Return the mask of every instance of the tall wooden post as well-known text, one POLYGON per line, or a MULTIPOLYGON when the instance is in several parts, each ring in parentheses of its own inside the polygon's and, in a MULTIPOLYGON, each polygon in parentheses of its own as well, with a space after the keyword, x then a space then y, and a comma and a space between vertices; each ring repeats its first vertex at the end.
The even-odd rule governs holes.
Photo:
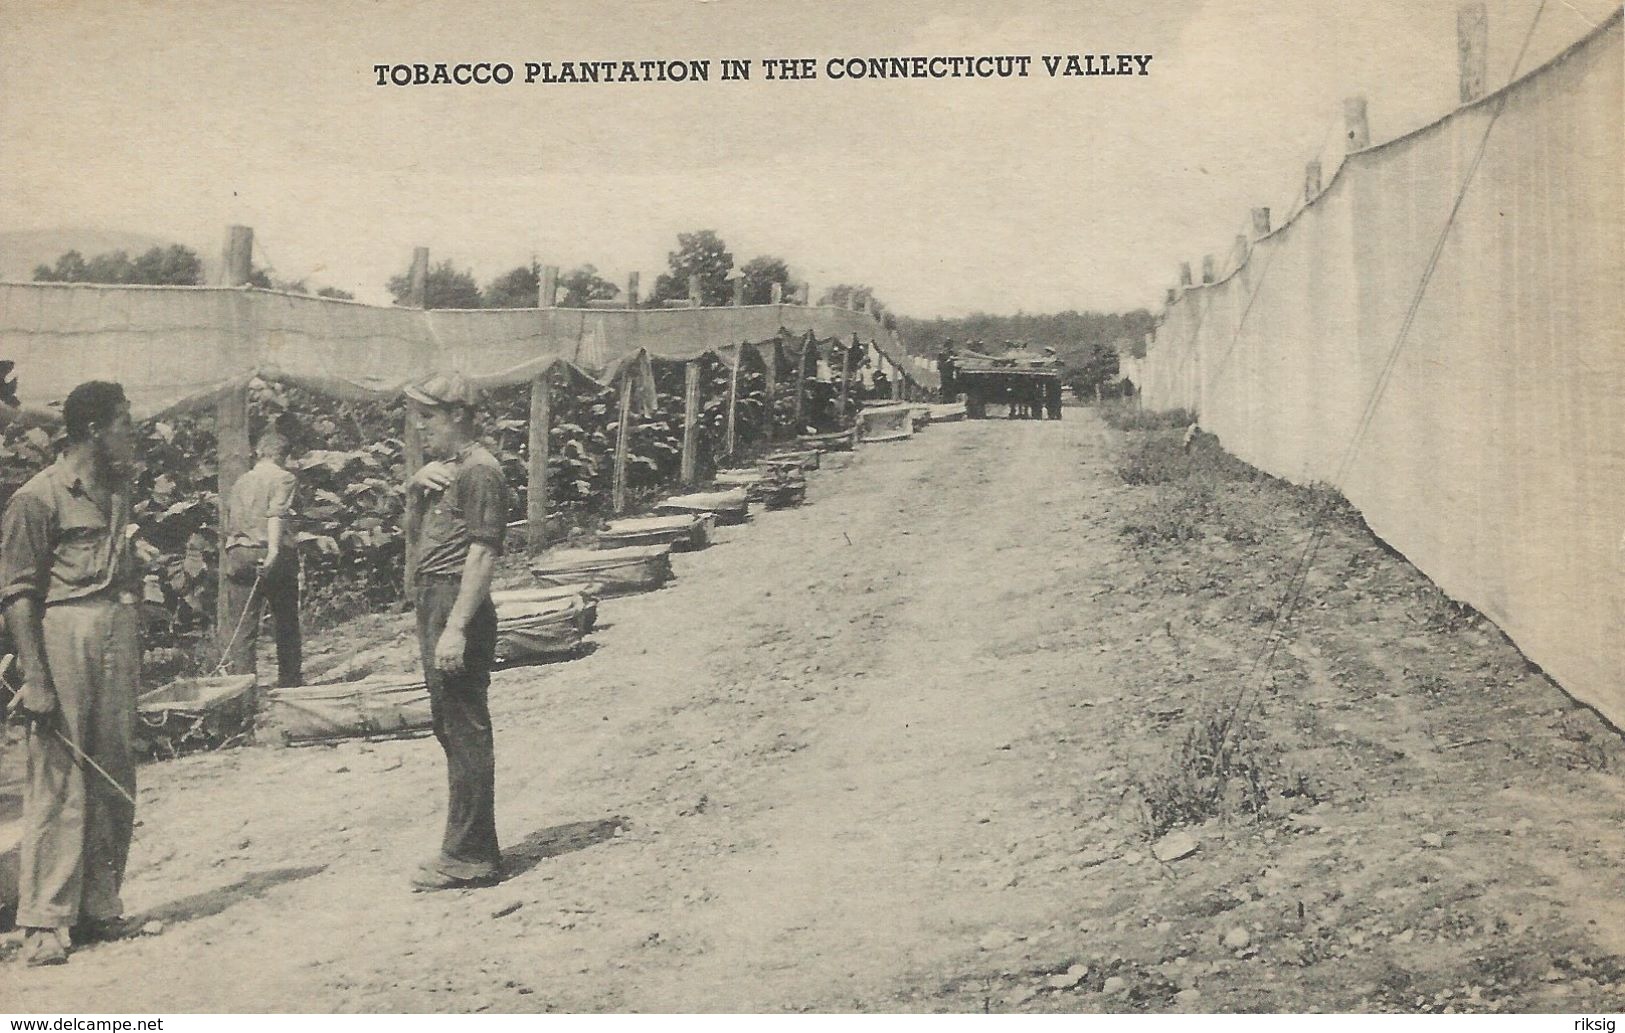
POLYGON ((1235 255, 1235 266, 1238 270, 1245 264, 1250 253, 1251 244, 1248 237, 1243 234, 1237 234, 1234 239, 1233 248, 1235 255))
POLYGON ((429 249, 425 247, 415 247, 410 275, 407 302, 408 307, 422 309, 426 307, 426 291, 429 268, 429 249))
POLYGON ((688 299, 691 307, 700 307, 703 302, 701 279, 698 274, 690 274, 688 278, 688 299))
POLYGON ((903 397, 904 375, 901 367, 887 359, 887 362, 891 369, 891 399, 900 401, 903 397))
POLYGON ((1251 210, 1252 235, 1255 240, 1268 235, 1271 230, 1271 212, 1269 207, 1256 207, 1251 210))
POLYGON ((737 446, 737 427, 736 420, 739 380, 746 349, 744 345, 740 345, 730 371, 727 400, 725 434, 725 454, 731 457, 735 454, 737 446))
POLYGON ((775 341, 763 356, 765 367, 764 391, 766 404, 764 408, 765 430, 765 440, 770 443, 776 439, 776 426, 774 404, 777 380, 777 342, 775 341))
POLYGON ((403 446, 403 465, 405 481, 404 529, 406 541, 406 569, 403 584, 409 596, 416 586, 415 575, 418 555, 417 544, 417 533, 421 520, 421 499, 411 486, 411 479, 424 464, 422 435, 413 403, 408 399, 404 411, 403 446))
POLYGON ((742 275, 731 277, 730 279, 732 290, 732 307, 742 307, 744 304, 744 279, 742 275))
POLYGON ((638 307, 640 299, 639 286, 640 288, 640 272, 634 271, 629 273, 628 278, 627 294, 628 298, 628 308, 634 308, 638 307))
POLYGON ((247 379, 229 388, 216 404, 218 553, 217 572, 216 641, 220 649, 228 654, 225 659, 229 674, 253 673, 254 659, 243 633, 239 632, 234 642, 233 637, 249 593, 240 589, 233 591, 225 579, 230 513, 228 499, 232 485, 251 467, 247 379))
POLYGON ((1352 153, 1369 147, 1370 141, 1367 100, 1362 94, 1344 99, 1345 148, 1347 152, 1352 153))
POLYGON ((627 468, 632 430, 632 398, 635 374, 631 368, 624 368, 620 386, 618 430, 613 463, 612 500, 613 510, 617 515, 625 511, 627 499, 627 468))
POLYGON ((548 265, 543 267, 539 286, 538 308, 554 308, 557 304, 557 294, 559 275, 559 267, 555 265, 548 265))
POLYGON ((1179 283, 1181 288, 1187 288, 1192 286, 1192 268, 1189 262, 1181 262, 1179 266, 1179 283))
POLYGON ((770 299, 772 305, 779 305, 783 303, 783 283, 774 282, 770 288, 771 294, 770 299))
POLYGON ((842 347, 839 397, 840 413, 841 418, 844 419, 849 408, 850 380, 851 363, 853 347, 857 344, 855 336, 852 344, 842 347))
POLYGON ((550 453, 550 421, 552 376, 550 371, 532 380, 529 418, 527 460, 527 550, 533 554, 542 550, 547 545, 547 522, 549 503, 547 480, 548 464, 550 453))
POLYGON ((1306 204, 1312 202, 1322 191, 1322 169, 1321 162, 1317 159, 1306 163, 1304 178, 1304 200, 1306 204))
POLYGON ((795 386, 793 414, 795 435, 801 433, 804 428, 804 399, 806 384, 808 356, 815 349, 809 333, 802 343, 802 350, 798 361, 795 386))
POLYGON ((1484 95, 1487 73, 1487 14, 1485 2, 1474 0, 1459 6, 1457 16, 1457 32, 1460 103, 1468 104, 1484 95))
POLYGON ((697 478, 697 449, 700 424, 703 413, 701 405, 701 385, 702 359, 693 359, 684 364, 684 414, 680 474, 681 484, 693 484, 697 478))
POLYGON ((228 229, 224 248, 221 281, 224 286, 241 286, 249 282, 252 270, 253 229, 249 226, 230 225, 228 229))
POLYGON ((1210 284, 1214 282, 1216 278, 1215 265, 1215 258, 1211 253, 1203 256, 1202 265, 1202 284, 1210 284))

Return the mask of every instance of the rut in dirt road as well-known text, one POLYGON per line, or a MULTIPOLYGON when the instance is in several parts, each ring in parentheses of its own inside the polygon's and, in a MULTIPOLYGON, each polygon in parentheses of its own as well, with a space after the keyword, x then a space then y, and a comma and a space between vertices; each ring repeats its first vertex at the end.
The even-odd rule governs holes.
POLYGON ((491 689, 498 734, 498 822, 511 877, 496 889, 414 897, 404 881, 439 836, 445 769, 433 740, 207 754, 146 768, 126 905, 165 922, 163 935, 83 950, 62 971, 7 970, 6 1002, 19 1010, 785 1011, 790 1010, 1340 1010, 1462 1006, 1571 1010, 1619 998, 1617 916, 1620 780, 1606 767, 1576 767, 1576 753, 1506 755, 1483 746, 1503 728, 1529 728, 1570 706, 1507 648, 1474 629, 1422 631, 1411 620, 1414 572, 1353 530, 1333 536, 1260 717, 1260 742, 1282 766, 1267 814, 1223 813, 1188 827, 1197 851, 1174 864, 1155 861, 1143 787, 1177 757, 1184 730, 1254 659, 1303 528, 1255 483, 1226 495, 1246 524, 1213 528, 1173 549, 1135 550, 1122 533, 1153 493, 1124 485, 1115 468, 1121 435, 1082 409, 1060 422, 980 421, 931 427, 916 438, 830 458, 810 479, 808 504, 720 530, 713 548, 676 558, 678 580, 664 591, 604 602, 594 652, 573 662, 498 673, 491 689))

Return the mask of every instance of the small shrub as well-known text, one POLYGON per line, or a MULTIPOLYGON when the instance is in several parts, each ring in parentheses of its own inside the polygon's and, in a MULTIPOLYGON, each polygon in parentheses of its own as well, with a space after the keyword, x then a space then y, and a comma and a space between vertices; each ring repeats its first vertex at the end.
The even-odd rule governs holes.
POLYGON ((1172 545, 1199 540, 1203 537, 1202 525, 1216 517, 1218 505, 1214 490, 1210 485, 1195 483, 1159 492, 1158 497, 1142 506, 1133 519, 1121 528, 1120 533, 1135 546, 1145 548, 1172 545))
POLYGON ((1191 411, 1184 409, 1145 411, 1137 409, 1124 401, 1101 405, 1098 410, 1106 423, 1116 429, 1126 431, 1148 431, 1174 428, 1183 429, 1195 421, 1195 416, 1191 411))
POLYGON ((1195 825, 1226 812, 1256 814, 1265 804, 1277 772, 1257 739, 1258 731, 1251 727, 1233 727, 1235 717, 1211 713, 1198 719, 1189 729, 1179 751, 1167 769, 1137 782, 1147 809, 1153 837, 1180 825, 1195 825))

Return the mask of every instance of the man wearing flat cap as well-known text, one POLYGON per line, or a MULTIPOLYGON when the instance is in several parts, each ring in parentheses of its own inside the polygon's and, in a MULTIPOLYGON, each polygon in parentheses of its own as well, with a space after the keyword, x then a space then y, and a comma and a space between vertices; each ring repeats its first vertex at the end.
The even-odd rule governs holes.
POLYGON ((408 486, 420 502, 417 526, 407 529, 414 539, 417 628, 436 737, 447 757, 449 793, 446 823, 440 854, 422 865, 411 881, 415 891, 491 886, 503 877, 494 817, 494 739, 488 704, 488 690, 496 647, 497 617, 489 594, 493 571, 502 547, 510 505, 509 492, 497 461, 475 438, 476 390, 458 374, 436 374, 404 389, 432 460, 414 474, 408 486))

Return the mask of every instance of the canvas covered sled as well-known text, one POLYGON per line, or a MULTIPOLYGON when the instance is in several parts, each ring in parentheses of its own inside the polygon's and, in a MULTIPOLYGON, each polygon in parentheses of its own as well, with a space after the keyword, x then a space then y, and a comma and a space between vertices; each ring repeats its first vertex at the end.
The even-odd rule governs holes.
POLYGON ((595 536, 600 548, 640 545, 670 544, 676 550, 697 550, 709 545, 710 530, 715 521, 714 513, 679 513, 661 516, 626 519, 611 521, 595 536))
POLYGON ((657 514, 694 514, 707 513, 714 514, 716 525, 734 525, 744 522, 748 513, 748 495, 742 488, 718 491, 697 493, 667 498, 656 505, 657 514))
POLYGON ((542 554, 530 565, 533 574, 542 585, 565 585, 595 582, 601 584, 604 596, 627 594, 659 588, 672 577, 669 545, 647 545, 600 549, 563 549, 542 554))
POLYGON ((259 725, 260 741, 293 745, 357 737, 390 736, 412 733, 432 727, 428 689, 421 674, 385 672, 350 681, 273 690, 267 694, 259 725))

